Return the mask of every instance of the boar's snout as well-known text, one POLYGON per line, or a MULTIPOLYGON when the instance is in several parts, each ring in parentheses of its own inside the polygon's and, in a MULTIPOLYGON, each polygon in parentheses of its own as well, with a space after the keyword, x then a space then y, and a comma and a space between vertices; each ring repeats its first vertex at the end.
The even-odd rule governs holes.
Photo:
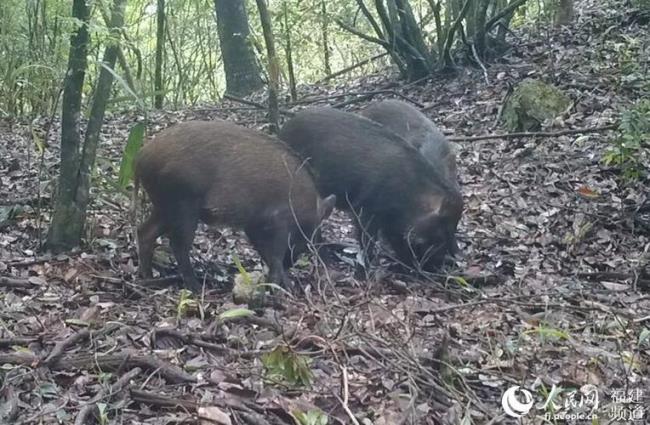
POLYGON ((453 217, 432 214, 423 218, 413 226, 406 238, 413 256, 415 264, 425 271, 435 271, 458 254, 459 250, 455 234, 458 220, 453 217))

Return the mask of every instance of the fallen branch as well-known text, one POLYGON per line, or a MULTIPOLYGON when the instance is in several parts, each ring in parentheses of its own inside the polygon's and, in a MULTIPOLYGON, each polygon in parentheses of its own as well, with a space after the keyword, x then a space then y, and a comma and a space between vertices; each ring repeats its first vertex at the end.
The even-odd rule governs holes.
POLYGON ((92 400, 82 407, 75 419, 75 425, 82 425, 86 423, 89 417, 97 408, 97 403, 101 400, 113 398, 114 395, 122 392, 124 388, 128 385, 130 381, 140 374, 142 370, 137 367, 131 370, 118 379, 109 389, 108 392, 104 389, 100 390, 92 400))
POLYGON ((355 103, 369 99, 374 96, 380 94, 390 94, 408 101, 413 104, 420 108, 424 108, 424 105, 409 97, 398 92, 394 90, 378 90, 364 93, 359 93, 362 97, 353 99, 333 105, 334 108, 339 108, 350 104, 355 103))
POLYGON ((342 401, 340 398, 339 400, 344 410, 350 419, 351 422, 356 425, 360 425, 358 421, 349 407, 349 390, 347 368, 341 365, 340 364, 341 373, 342 401))
POLYGON ((16 337, 14 338, 8 338, 0 339, 0 348, 7 348, 15 346, 26 346, 30 344, 39 340, 39 338, 33 337, 16 337))
POLYGON ((556 137, 570 134, 587 133, 591 133, 617 129, 619 125, 615 124, 588 128, 569 129, 553 132, 523 132, 500 134, 478 136, 458 137, 448 137, 449 141, 459 142, 474 141, 493 139, 505 139, 531 137, 556 137))
POLYGON ((26 197, 28 198, 6 199, 0 200, 0 205, 3 206, 29 205, 29 206, 33 207, 37 205, 39 201, 39 197, 26 197))
POLYGON ((318 81, 314 83, 316 85, 321 84, 335 78, 345 74, 374 61, 378 59, 382 58, 388 55, 388 51, 383 53, 379 54, 350 66, 333 73, 318 81))
MULTIPOLYGON (((187 411, 199 413, 201 405, 202 404, 195 400, 182 399, 174 397, 161 395, 162 394, 136 389, 130 389, 130 398, 135 402, 165 408, 181 408, 187 411)), ((237 411, 239 415, 245 415, 249 420, 244 423, 264 425, 270 425, 270 423, 263 418, 269 413, 263 408, 240 397, 234 396, 227 396, 214 399, 212 404, 223 409, 229 408, 237 411)), ((226 390, 222 394, 227 394, 226 390)))
MULTIPOLYGON (((267 106, 260 103, 245 99, 227 94, 223 96, 225 99, 255 107, 262 110, 266 111, 268 110, 267 106)), ((291 111, 282 108, 278 111, 285 115, 292 116, 296 114, 291 111)))
POLYGON ((397 86, 397 83, 390 83, 380 89, 373 91, 367 92, 363 94, 358 97, 341 102, 335 104, 330 107, 335 108, 341 108, 347 106, 351 104, 362 102, 366 100, 370 99, 376 95, 380 94, 384 94, 388 93, 396 95, 410 101, 419 106, 422 107, 423 105, 391 89, 397 86))
POLYGON ((20 260, 16 260, 5 263, 10 267, 25 267, 46 262, 61 262, 66 261, 70 258, 66 256, 54 257, 48 254, 44 256, 36 258, 20 260))
MULTIPOLYGON (((613 280, 621 281, 628 280, 632 281, 632 284, 641 289, 650 290, 650 275, 644 272, 638 273, 605 272, 592 272, 590 273, 579 273, 578 277, 592 281, 613 280)), ((632 286, 630 289, 634 289, 632 286)))
POLYGON ((3 276, 0 279, 0 287, 14 288, 29 289, 34 287, 38 285, 33 284, 27 279, 16 278, 3 276))
POLYGON ((65 352, 67 348, 71 347, 79 341, 87 340, 90 336, 90 330, 84 329, 79 332, 72 334, 67 338, 57 343, 50 353, 48 357, 44 361, 44 365, 50 365, 57 362, 62 356, 65 352))
MULTIPOLYGON (((152 342, 152 346, 156 346, 156 340, 160 338, 172 338, 178 340, 185 345, 193 345, 216 352, 222 355, 232 355, 235 351, 227 347, 206 341, 199 336, 182 332, 176 329, 166 328, 160 328, 154 330, 151 336, 152 342)), ((245 353, 238 353, 241 357, 245 357, 245 353)))
POLYGON ((179 275, 173 275, 171 276, 166 276, 158 278, 142 279, 135 281, 134 284, 138 286, 147 287, 159 287, 169 286, 173 284, 177 284, 182 281, 182 277, 179 275))
POLYGON ((199 406, 199 402, 192 400, 185 400, 162 395, 157 393, 134 389, 130 389, 130 396, 133 401, 138 403, 142 403, 159 407, 175 408, 180 407, 192 412, 196 412, 199 406))
MULTIPOLYGON (((171 383, 193 383, 197 381, 197 378, 185 372, 181 369, 165 362, 155 357, 129 353, 130 352, 122 352, 122 353, 107 355, 87 354, 78 354, 62 357, 55 362, 45 365, 52 370, 69 370, 78 371, 79 369, 90 370, 97 368, 103 371, 115 371, 121 368, 132 368, 139 367, 145 370, 155 372, 159 374, 164 378, 171 383)), ((38 364, 41 359, 30 353, 15 352, 11 353, 0 353, 0 364, 11 364, 32 367, 38 364)))

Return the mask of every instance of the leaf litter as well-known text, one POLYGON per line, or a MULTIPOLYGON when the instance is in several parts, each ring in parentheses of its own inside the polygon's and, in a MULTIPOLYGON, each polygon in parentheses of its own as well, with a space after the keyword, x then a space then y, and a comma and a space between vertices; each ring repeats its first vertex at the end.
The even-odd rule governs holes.
MULTIPOLYGON (((296 423, 297 417, 346 423, 375 424, 508 423, 501 407, 501 394, 515 384, 534 390, 538 401, 555 386, 567 390, 591 384, 599 388, 602 412, 612 406, 612 391, 623 388, 650 389, 649 272, 650 225, 647 175, 637 182, 622 181, 620 171, 601 162, 611 132, 456 142, 465 209, 459 233, 462 256, 456 267, 438 275, 416 276, 393 272, 388 254, 368 281, 354 279, 355 243, 350 220, 338 213, 325 224, 325 238, 345 246, 324 267, 317 261, 302 261, 290 274, 304 292, 294 296, 270 294, 256 314, 237 314, 247 306, 232 303, 231 288, 239 259, 246 272, 263 272, 261 260, 239 231, 200 227, 194 242, 194 266, 206 283, 203 294, 184 295, 175 285, 144 286, 136 278, 137 259, 128 207, 128 194, 116 189, 121 157, 130 128, 144 118, 134 112, 112 113, 104 127, 84 247, 65 255, 51 256, 41 251, 57 174, 59 121, 53 122, 40 171, 39 151, 25 123, 0 126, 0 279, 3 303, 0 354, 4 380, 0 394, 1 420, 12 423, 68 423, 104 413, 112 423, 170 424, 175 423, 270 424, 296 423), (267 371, 262 359, 277 350, 290 352, 301 367, 284 359, 281 368, 298 368, 303 386, 282 381, 267 371)), ((448 134, 459 137, 502 132, 496 118, 508 87, 528 77, 552 81, 573 99, 573 107, 559 119, 545 125, 544 131, 595 127, 613 123, 618 114, 641 96, 639 77, 624 74, 615 48, 626 37, 634 37, 642 48, 650 45, 647 29, 610 3, 583 2, 577 24, 540 39, 520 32, 520 46, 488 68, 489 86, 479 70, 465 69, 453 77, 439 77, 409 85, 386 75, 373 75, 336 86, 301 86, 301 104, 283 106, 294 111, 306 105, 343 103, 352 112, 379 98, 396 97, 417 103, 448 134)), ((150 134, 183 120, 222 118, 263 130, 265 112, 226 100, 220 105, 150 114, 150 134)), ((160 277, 176 274, 165 239, 155 258, 160 277)), ((543 409, 524 421, 542 423, 543 409)))

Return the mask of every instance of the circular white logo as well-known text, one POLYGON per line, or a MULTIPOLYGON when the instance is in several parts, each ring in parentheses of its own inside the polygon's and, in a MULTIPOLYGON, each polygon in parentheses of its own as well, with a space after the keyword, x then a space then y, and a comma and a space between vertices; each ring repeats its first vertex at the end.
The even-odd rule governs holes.
POLYGON ((532 395, 528 390, 520 388, 520 386, 512 386, 503 394, 502 401, 502 407, 507 415, 514 418, 519 418, 527 414, 531 409, 534 403, 532 395), (519 400, 517 392, 522 394, 523 398, 523 402, 519 400))

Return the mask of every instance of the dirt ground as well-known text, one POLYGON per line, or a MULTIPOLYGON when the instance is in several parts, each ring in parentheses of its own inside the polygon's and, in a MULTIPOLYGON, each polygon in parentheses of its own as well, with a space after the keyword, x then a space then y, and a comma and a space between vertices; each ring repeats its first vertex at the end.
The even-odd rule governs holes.
MULTIPOLYGON (((48 225, 59 152, 59 122, 54 121, 43 157, 35 147, 27 123, 0 124, 0 356, 1 362, 0 423, 76 423, 99 408, 97 423, 136 424, 209 423, 257 424, 326 423, 292 418, 319 409, 328 415, 329 423, 404 424, 570 423, 570 415, 598 415, 597 423, 650 423, 650 272, 650 204, 647 176, 635 182, 624 181, 619 170, 600 161, 616 131, 589 131, 616 122, 619 113, 648 92, 649 24, 611 4, 583 2, 576 24, 539 39, 518 31, 517 47, 501 60, 483 69, 463 69, 456 75, 409 84, 381 74, 338 85, 301 87, 301 105, 285 105, 286 110, 327 104, 355 111, 373 100, 394 97, 414 103, 456 141, 465 209, 458 233, 462 256, 455 266, 435 275, 406 275, 394 272, 387 254, 368 281, 354 279, 355 240, 349 220, 339 212, 325 223, 325 239, 345 244, 325 266, 314 259, 300 262, 290 274, 304 293, 272 295, 257 317, 228 318, 236 306, 231 295, 237 257, 248 272, 263 270, 258 256, 238 230, 199 228, 192 256, 199 276, 205 277, 205 292, 188 296, 172 284, 145 285, 137 280, 129 195, 114 188, 128 129, 143 117, 131 112, 112 114, 105 126, 84 247, 74 252, 54 257, 40 250, 48 225), (554 83, 572 98, 573 106, 543 131, 587 130, 568 134, 479 140, 458 139, 504 132, 498 120, 507 89, 527 77, 554 83), (535 402, 521 419, 511 418, 502 400, 513 385, 524 388, 535 402), (268 354, 283 351, 292 362, 297 381, 281 380, 268 365, 268 354), (629 78, 620 45, 633 37, 631 57, 639 58, 641 81, 629 78)), ((264 128, 264 111, 232 102, 151 115, 151 133, 186 119, 225 118, 249 127, 264 128)), ((161 277, 176 274, 165 238, 155 260, 161 277)), ((508 406, 515 411, 529 400, 520 390, 508 406)))

